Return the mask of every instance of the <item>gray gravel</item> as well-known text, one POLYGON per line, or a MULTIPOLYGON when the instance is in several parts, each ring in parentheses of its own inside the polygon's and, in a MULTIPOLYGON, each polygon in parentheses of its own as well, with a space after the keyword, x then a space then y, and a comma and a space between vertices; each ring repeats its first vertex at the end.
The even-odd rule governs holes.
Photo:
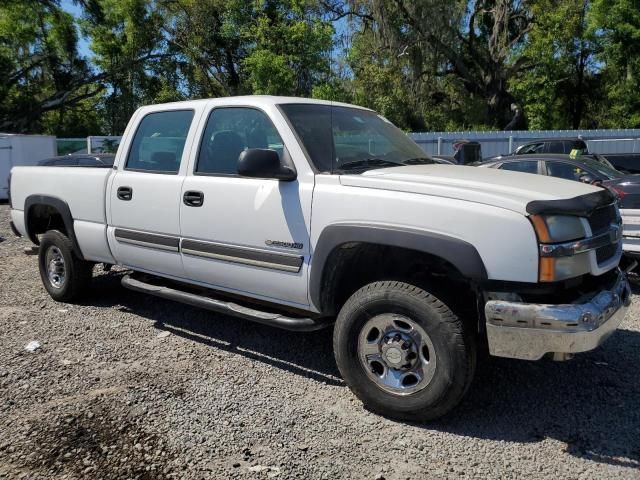
POLYGON ((331 331, 308 334, 289 333, 131 292, 120 288, 121 271, 97 272, 92 293, 83 304, 59 304, 50 299, 40 284, 35 257, 22 254, 29 242, 14 238, 8 228, 8 206, 0 205, 0 272, 0 479, 97 478, 105 479, 126 478, 366 479, 471 478, 640 478, 640 303, 636 300, 621 329, 601 349, 565 363, 516 361, 493 359, 484 362, 465 401, 450 417, 432 424, 412 425, 390 421, 367 412, 341 381, 331 353, 331 331), (42 345, 31 354, 23 348, 34 339, 42 345))

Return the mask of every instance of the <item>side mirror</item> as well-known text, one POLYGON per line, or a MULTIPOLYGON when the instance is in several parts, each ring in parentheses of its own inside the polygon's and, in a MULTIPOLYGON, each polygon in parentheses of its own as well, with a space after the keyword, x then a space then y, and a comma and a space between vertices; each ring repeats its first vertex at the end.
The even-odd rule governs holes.
POLYGON ((297 177, 295 170, 288 166, 282 165, 278 153, 270 149, 247 149, 240 154, 238 161, 237 168, 238 172, 241 176, 259 178, 268 178, 277 179, 283 181, 294 181, 297 177))

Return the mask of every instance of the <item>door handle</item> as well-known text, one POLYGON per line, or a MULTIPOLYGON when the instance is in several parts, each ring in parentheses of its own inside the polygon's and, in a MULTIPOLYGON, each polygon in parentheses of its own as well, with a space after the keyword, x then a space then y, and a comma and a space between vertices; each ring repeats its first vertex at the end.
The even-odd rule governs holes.
POLYGON ((119 187, 117 190, 117 195, 118 199, 122 200, 127 201, 131 200, 133 192, 131 187, 122 186, 124 187, 119 187))
POLYGON ((199 207, 203 205, 204 201, 204 193, 199 191, 186 191, 183 196, 183 201, 185 205, 195 207, 199 207))

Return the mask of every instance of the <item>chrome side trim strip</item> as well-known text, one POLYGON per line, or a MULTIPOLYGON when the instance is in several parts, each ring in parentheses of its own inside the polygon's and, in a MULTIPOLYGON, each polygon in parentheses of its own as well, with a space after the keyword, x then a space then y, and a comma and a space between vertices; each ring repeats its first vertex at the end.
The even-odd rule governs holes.
POLYGON ((179 250, 180 238, 164 235, 147 233, 116 228, 114 234, 117 241, 123 243, 169 251, 178 252, 179 250))
POLYGON ((617 224, 612 224, 607 231, 597 236, 575 241, 556 244, 540 244, 539 249, 541 257, 553 257, 570 256, 589 251, 618 242, 622 237, 622 226, 617 224))
POLYGON ((233 246, 211 242, 205 242, 180 238, 167 235, 155 234, 116 228, 114 233, 117 241, 123 243, 174 252, 181 252, 186 255, 210 258, 235 263, 295 273, 299 273, 304 260, 304 256, 249 247, 233 246))
POLYGON ((210 258, 229 262, 285 271, 295 273, 299 272, 303 263, 304 257, 299 255, 271 251, 247 247, 243 247, 231 246, 217 243, 196 241, 183 239, 181 245, 181 250, 183 254, 210 258))

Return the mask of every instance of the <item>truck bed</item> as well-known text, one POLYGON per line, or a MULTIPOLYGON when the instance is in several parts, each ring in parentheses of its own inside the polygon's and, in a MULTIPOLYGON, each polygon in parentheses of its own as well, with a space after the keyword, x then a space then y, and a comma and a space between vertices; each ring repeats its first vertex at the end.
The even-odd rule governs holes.
POLYGON ((12 209, 12 220, 18 231, 23 235, 27 234, 24 219, 24 211, 27 198, 31 196, 44 196, 56 198, 66 203, 70 211, 78 244, 85 259, 113 263, 107 242, 106 231, 106 191, 108 179, 113 170, 108 168, 74 167, 55 167, 39 166, 37 167, 14 167, 11 172, 10 189, 12 209))

